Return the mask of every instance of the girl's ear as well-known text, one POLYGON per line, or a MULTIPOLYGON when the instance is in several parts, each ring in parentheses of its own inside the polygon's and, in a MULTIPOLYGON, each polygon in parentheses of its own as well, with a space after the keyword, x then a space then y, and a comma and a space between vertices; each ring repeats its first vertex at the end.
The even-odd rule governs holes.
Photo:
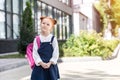
POLYGON ((41 16, 40 19, 41 21, 45 18, 47 17, 41 16))

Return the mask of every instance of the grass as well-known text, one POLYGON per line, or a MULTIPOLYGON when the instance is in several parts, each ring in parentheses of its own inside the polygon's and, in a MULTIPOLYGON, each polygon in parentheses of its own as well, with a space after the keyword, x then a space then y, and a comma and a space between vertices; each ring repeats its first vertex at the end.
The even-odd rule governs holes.
POLYGON ((0 56, 0 59, 7 58, 25 58, 25 55, 21 54, 9 54, 11 55, 6 55, 0 56))

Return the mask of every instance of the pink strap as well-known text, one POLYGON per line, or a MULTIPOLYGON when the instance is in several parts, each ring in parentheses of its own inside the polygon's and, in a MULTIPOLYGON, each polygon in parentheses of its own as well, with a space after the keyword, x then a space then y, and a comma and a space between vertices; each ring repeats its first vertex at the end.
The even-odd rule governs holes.
POLYGON ((38 45, 38 49, 40 46, 40 37, 38 36, 36 36, 36 41, 38 45))

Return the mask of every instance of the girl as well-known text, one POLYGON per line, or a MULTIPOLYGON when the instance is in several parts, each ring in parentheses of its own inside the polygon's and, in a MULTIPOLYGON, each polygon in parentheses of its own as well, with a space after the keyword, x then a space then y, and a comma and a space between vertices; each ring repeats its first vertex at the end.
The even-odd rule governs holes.
POLYGON ((59 78, 59 72, 57 64, 57 61, 59 56, 59 52, 58 43, 56 37, 54 37, 51 33, 54 27, 54 26, 57 22, 57 21, 49 17, 41 17, 40 19, 41 21, 41 25, 40 23, 41 28, 41 32, 39 36, 40 37, 41 45, 40 43, 40 48, 38 49, 37 43, 35 39, 34 38, 33 53, 33 57, 35 61, 35 65, 36 64, 34 68, 33 69, 31 76, 31 80, 59 80, 60 76, 59 78))

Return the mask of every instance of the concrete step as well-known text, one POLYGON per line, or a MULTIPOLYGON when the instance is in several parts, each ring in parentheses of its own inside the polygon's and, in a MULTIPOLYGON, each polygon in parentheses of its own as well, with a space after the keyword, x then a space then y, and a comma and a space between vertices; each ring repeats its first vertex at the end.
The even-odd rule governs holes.
POLYGON ((19 67, 25 65, 29 64, 28 63, 26 59, 24 58, 10 58, 6 59, 0 59, 0 72, 8 70, 19 67))

